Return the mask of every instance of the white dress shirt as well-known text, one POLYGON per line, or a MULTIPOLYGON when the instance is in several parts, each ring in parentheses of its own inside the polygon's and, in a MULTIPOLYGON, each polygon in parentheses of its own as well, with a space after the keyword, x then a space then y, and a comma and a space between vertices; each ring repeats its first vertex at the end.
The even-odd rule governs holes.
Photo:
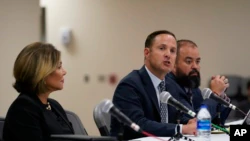
POLYGON ((165 81, 166 80, 162 80, 157 77, 149 71, 147 67, 145 66, 146 69, 153 84, 155 89, 158 101, 159 106, 160 108, 160 92, 158 87, 161 82, 161 81, 165 81))
MULTIPOLYGON (((148 69, 145 65, 145 68, 147 72, 148 73, 151 80, 154 86, 156 93, 158 101, 159 106, 160 108, 160 95, 159 97, 160 93, 159 88, 158 87, 161 82, 161 81, 165 81, 166 83, 165 79, 163 80, 160 79, 152 73, 151 73, 149 69, 148 71, 148 69)), ((182 133, 182 124, 180 124, 180 133, 182 133)), ((177 132, 177 125, 176 127, 176 134, 177 132)))

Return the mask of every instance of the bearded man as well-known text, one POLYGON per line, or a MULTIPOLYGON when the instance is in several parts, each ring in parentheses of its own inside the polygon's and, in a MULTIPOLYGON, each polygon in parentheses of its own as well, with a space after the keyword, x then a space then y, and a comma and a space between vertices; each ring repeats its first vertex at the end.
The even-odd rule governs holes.
MULTIPOLYGON (((220 105, 219 103, 211 99, 203 99, 201 92, 199 88, 200 84, 200 64, 201 58, 198 50, 198 46, 193 41, 189 40, 177 40, 177 55, 175 64, 174 68, 171 72, 166 75, 166 81, 170 83, 166 83, 166 89, 172 96, 183 104, 188 108, 197 113, 198 113, 200 106, 203 104, 207 105, 209 111, 213 121, 220 119, 221 125, 223 125, 231 110, 230 109, 220 105), (220 107, 219 112, 218 107, 220 107)), ((212 77, 210 84, 210 89, 216 94, 226 101, 231 102, 224 92, 229 86, 228 79, 224 76, 217 75, 212 77)), ((177 110, 174 107, 170 106, 168 107, 169 115, 169 122, 176 123, 179 118, 181 124, 186 124, 192 117, 186 114, 181 114, 181 117, 177 110)))

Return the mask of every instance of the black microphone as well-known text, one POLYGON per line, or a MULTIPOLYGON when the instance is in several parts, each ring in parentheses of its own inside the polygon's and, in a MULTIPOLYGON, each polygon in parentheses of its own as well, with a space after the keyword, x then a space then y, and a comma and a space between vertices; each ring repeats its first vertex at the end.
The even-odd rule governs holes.
POLYGON ((203 100, 204 99, 212 99, 219 103, 220 103, 234 110, 238 109, 236 107, 236 106, 224 100, 217 95, 213 93, 211 89, 207 88, 204 88, 202 91, 203 100))
POLYGON ((117 108, 116 108, 110 100, 106 99, 102 101, 101 104, 102 105, 103 105, 101 110, 106 113, 109 113, 116 118, 119 122, 123 123, 128 126, 130 127, 137 132, 142 132, 139 126, 133 122, 125 115, 117 108))
POLYGON ((185 113, 191 116, 191 117, 195 117, 196 115, 196 113, 189 109, 184 105, 171 96, 171 94, 169 92, 165 91, 163 91, 160 95, 160 100, 162 103, 166 103, 185 113))

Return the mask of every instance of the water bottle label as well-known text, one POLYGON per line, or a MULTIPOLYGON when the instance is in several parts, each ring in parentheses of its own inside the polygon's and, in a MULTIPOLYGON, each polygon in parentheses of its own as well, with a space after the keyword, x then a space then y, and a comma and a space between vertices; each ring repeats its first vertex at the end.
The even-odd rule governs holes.
POLYGON ((210 120, 199 120, 197 123, 197 129, 200 130, 211 130, 211 124, 210 120))

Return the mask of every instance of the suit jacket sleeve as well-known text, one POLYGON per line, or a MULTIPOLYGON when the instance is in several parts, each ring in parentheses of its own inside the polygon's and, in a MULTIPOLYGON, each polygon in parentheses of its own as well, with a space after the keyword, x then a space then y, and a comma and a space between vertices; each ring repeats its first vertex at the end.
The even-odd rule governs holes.
MULTIPOLYGON (((193 92, 193 105, 194 111, 198 114, 200 107, 203 104, 207 105, 208 109, 209 113, 210 111, 211 118, 212 120, 216 118, 218 116, 217 112, 217 108, 218 102, 215 101, 211 99, 205 99, 205 101, 202 97, 200 89, 194 89, 193 92)), ((221 112, 221 123, 224 124, 231 110, 230 109, 223 106, 222 105, 220 110, 221 112)), ((182 124, 186 124, 192 117, 186 114, 184 114, 181 118, 181 122, 182 124)), ((183 98, 179 98, 181 103, 182 103, 190 109, 192 109, 192 108, 188 102, 183 98)))
POLYGON ((113 98, 113 102, 115 106, 116 106, 126 115, 134 122, 140 126, 142 130, 146 131, 153 134, 157 136, 171 136, 175 134, 175 132, 176 124, 172 124, 162 123, 155 121, 155 119, 149 119, 145 117, 144 112, 146 110, 152 110, 152 114, 157 114, 155 109, 152 108, 154 107, 147 107, 146 101, 144 101, 143 96, 145 96, 145 94, 143 95, 136 85, 135 82, 131 81, 129 82, 121 82, 118 86, 116 90, 113 98))
MULTIPOLYGON (((206 99, 201 103, 204 104, 208 106, 208 109, 211 115, 212 120, 216 118, 217 118, 218 114, 217 111, 217 107, 219 103, 211 99, 206 99)), ((221 123, 224 124, 231 110, 230 108, 224 107, 222 104, 220 109, 221 117, 221 123)), ((198 92, 200 95, 201 97, 201 92, 199 88, 198 91, 198 92)), ((197 114, 199 109, 197 106, 197 114)), ((201 98, 202 100, 202 97, 201 98)))

